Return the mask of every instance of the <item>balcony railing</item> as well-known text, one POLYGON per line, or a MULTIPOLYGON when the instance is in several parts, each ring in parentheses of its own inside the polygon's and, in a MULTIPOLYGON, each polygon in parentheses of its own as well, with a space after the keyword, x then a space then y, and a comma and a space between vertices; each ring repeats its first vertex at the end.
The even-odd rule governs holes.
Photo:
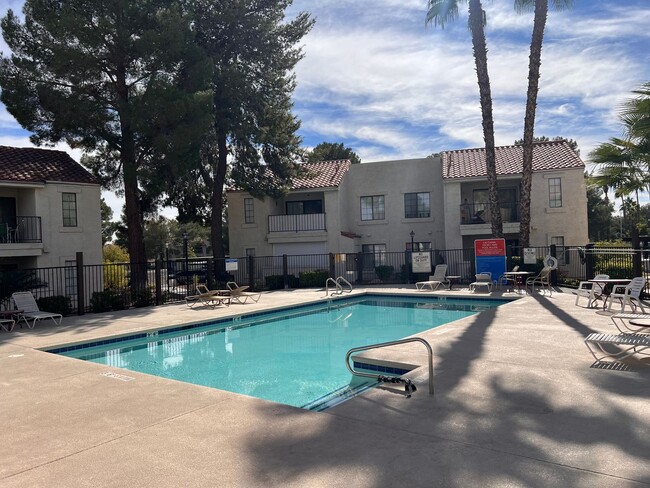
MULTIPOLYGON (((460 205, 461 211, 461 225, 481 224, 490 223, 491 219, 490 213, 489 204, 485 203, 464 203, 460 205)), ((519 205, 517 201, 513 203, 500 203, 501 217, 503 223, 510 222, 519 222, 519 205)))
POLYGON ((316 231, 325 231, 326 229, 325 214, 302 214, 298 215, 272 215, 268 216, 269 233, 276 232, 293 232, 316 231))
POLYGON ((0 244, 5 243, 42 243, 41 217, 37 216, 17 216, 14 221, 6 222, 0 222, 0 244))

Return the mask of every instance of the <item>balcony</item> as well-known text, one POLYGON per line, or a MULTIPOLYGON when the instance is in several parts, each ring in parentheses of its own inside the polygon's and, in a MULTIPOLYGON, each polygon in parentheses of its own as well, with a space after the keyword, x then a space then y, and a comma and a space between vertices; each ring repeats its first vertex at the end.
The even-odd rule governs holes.
POLYGON ((268 216, 269 233, 287 233, 291 232, 295 233, 300 232, 326 231, 325 213, 318 214, 279 215, 272 215, 268 216))
MULTIPOLYGON (((464 203, 460 205, 461 225, 466 225, 489 224, 491 221, 491 217, 489 209, 489 204, 485 203, 464 203)), ((515 223, 519 222, 519 205, 516 201, 515 203, 501 203, 500 206, 502 222, 504 223, 515 223)))
POLYGON ((17 216, 9 222, 0 222, 0 244, 23 244, 42 243, 41 217, 35 216, 17 216))

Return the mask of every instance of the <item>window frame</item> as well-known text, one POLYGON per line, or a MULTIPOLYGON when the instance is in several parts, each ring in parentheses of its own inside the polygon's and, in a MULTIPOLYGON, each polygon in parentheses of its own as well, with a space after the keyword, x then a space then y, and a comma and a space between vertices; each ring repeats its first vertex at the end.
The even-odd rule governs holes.
POLYGON ((430 192, 412 192, 404 194, 404 219, 419 218, 429 218, 431 215, 430 192), (420 209, 421 205, 420 204, 425 202, 420 198, 426 196, 426 211, 420 209), (408 199, 414 200, 409 203, 408 199), (410 209, 411 213, 408 213, 410 209))
POLYGON ((562 183, 562 179, 559 177, 554 177, 552 178, 548 178, 549 202, 549 208, 562 208, 563 206, 562 183))
POLYGON ((244 224, 255 224, 254 207, 254 199, 251 197, 245 197, 244 200, 244 224))
POLYGON ((360 217, 362 221, 385 220, 385 195, 369 195, 360 197, 360 217), (366 200, 370 198, 370 206, 364 206, 364 200, 366 200))
POLYGON ((78 227, 78 215, 77 194, 72 192, 62 192, 62 223, 63 227, 78 227), (71 196, 71 200, 67 200, 66 198, 70 198, 71 196))

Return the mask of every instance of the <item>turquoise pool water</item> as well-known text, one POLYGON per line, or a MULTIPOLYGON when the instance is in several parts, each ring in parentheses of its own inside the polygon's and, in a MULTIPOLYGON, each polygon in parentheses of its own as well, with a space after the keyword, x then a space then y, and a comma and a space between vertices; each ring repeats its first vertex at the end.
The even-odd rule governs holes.
POLYGON ((87 345, 75 350, 58 349, 52 352, 93 362, 220 389, 300 407, 320 410, 376 382, 352 378, 343 361, 349 348, 403 338, 497 306, 505 302, 492 300, 432 299, 427 300, 405 297, 379 297, 375 296, 334 301, 330 303, 296 308, 283 312, 268 313, 210 324, 186 330, 161 331, 141 335, 120 343, 87 345))

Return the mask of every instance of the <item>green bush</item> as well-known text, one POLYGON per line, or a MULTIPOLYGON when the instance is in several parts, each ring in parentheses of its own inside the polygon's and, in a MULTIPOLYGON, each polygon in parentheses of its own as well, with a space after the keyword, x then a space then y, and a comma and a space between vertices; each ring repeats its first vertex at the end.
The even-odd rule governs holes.
POLYGON ((316 270, 318 271, 302 272, 299 273, 299 287, 303 288, 312 287, 321 287, 325 286, 326 282, 329 277, 329 272, 322 270, 316 270))
POLYGON ((389 265, 380 265, 375 267, 375 271, 378 277, 381 281, 385 281, 390 279, 393 275, 394 271, 394 267, 389 265))
MULTIPOLYGON (((283 289, 284 287, 284 275, 270 275, 265 277, 265 283, 266 289, 270 290, 283 289)), ((288 275, 288 284, 289 288, 297 288, 299 283, 299 279, 293 275, 288 275)))
POLYGON ((151 290, 149 287, 133 291, 131 295, 132 305, 137 308, 149 306, 153 305, 155 301, 151 290))
POLYGON ((126 308, 126 305, 123 290, 107 289, 100 292, 93 292, 90 302, 91 308, 94 313, 105 312, 115 310, 122 310, 126 308))
POLYGON ((72 312, 72 307, 70 297, 60 295, 56 296, 43 297, 36 300, 39 308, 41 310, 53 313, 58 313, 62 315, 70 315, 72 312))

